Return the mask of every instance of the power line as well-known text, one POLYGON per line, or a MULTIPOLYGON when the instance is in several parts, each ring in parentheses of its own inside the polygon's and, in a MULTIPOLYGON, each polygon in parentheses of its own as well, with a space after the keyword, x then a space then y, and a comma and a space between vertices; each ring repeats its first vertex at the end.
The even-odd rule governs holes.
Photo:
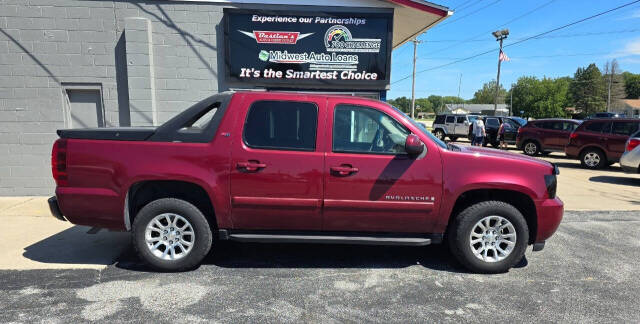
MULTIPOLYGON (((631 33, 640 31, 640 29, 628 29, 624 30, 617 30, 597 32, 577 33, 571 34, 549 35, 542 37, 538 37, 538 39, 553 38, 566 38, 588 36, 592 36, 614 34, 627 33, 631 33)), ((456 40, 429 40, 428 43, 451 42, 485 42, 488 40, 485 38, 481 39, 456 40)))
MULTIPOLYGON (((503 45, 506 47, 516 45, 539 37, 583 22, 606 14, 620 9, 634 4, 640 2, 640 0, 636 0, 617 7, 604 11, 582 19, 548 30, 532 36, 521 39, 509 44, 503 45)), ((475 54, 471 56, 453 61, 448 63, 443 64, 419 71, 416 73, 418 74, 437 69, 459 63, 465 61, 470 60, 477 57, 482 56, 495 51, 495 48, 490 50, 475 54)), ((394 84, 405 80, 411 77, 413 75, 409 75, 402 78, 391 83, 394 84)))
POLYGON ((467 1, 455 7, 454 10, 459 12, 463 10, 467 9, 476 5, 477 4, 481 3, 484 0, 479 0, 470 4, 466 5, 468 3, 472 1, 467 1))
MULTIPOLYGON (((621 55, 627 52, 593 52, 591 53, 574 53, 564 54, 542 55, 523 56, 511 55, 510 58, 515 59, 536 58, 544 58, 567 57, 582 56, 605 55, 621 55)), ((441 57, 432 57, 428 59, 461 59, 463 58, 441 57)))
MULTIPOLYGON (((464 6, 468 3, 473 1, 475 0, 467 0, 460 3, 455 6, 454 6, 452 10, 457 11, 457 10, 461 10, 465 8, 464 6), (460 8, 461 7, 463 8, 460 8)), ((482 1, 482 0, 479 1, 475 3, 478 3, 482 1)))
POLYGON ((544 35, 578 24, 583 22, 606 14, 634 4, 640 2, 640 0, 636 0, 614 8, 593 15, 564 25, 532 36, 522 39, 516 41, 512 43, 505 45, 505 47, 512 46, 524 42, 528 40, 537 38, 544 35))
POLYGON ((492 2, 465 15, 461 16, 456 19, 446 21, 441 24, 440 24, 435 27, 440 27, 445 26, 449 24, 460 20, 472 15, 489 7, 503 0, 496 0, 492 2))
POLYGON ((480 36, 484 35, 487 33, 491 32, 496 29, 500 28, 508 24, 512 23, 529 15, 539 10, 556 1, 557 0, 551 0, 547 2, 524 13, 503 23, 492 29, 488 31, 480 33, 469 38, 461 41, 457 43, 431 52, 431 54, 438 53, 443 51, 457 46, 461 44, 475 39, 480 36))

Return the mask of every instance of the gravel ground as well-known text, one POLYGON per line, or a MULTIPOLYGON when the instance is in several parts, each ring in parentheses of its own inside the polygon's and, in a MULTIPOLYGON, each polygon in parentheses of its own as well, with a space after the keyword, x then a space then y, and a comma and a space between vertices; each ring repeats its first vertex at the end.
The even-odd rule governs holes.
POLYGON ((558 233, 548 241, 545 250, 535 253, 528 251, 526 259, 508 273, 497 275, 478 275, 468 273, 454 262, 448 252, 440 245, 423 248, 223 243, 216 250, 199 269, 187 273, 171 274, 150 272, 128 251, 117 263, 104 270, 48 270, 0 271, 0 322, 69 322, 102 321, 171 322, 180 321, 261 322, 464 322, 512 321, 521 322, 640 322, 640 235, 640 214, 636 212, 567 212, 558 233))

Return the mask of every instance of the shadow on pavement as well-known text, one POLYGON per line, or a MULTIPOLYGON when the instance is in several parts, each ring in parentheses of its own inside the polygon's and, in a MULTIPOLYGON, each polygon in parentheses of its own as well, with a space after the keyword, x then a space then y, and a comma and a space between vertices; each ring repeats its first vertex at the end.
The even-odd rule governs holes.
MULTIPOLYGON (((280 244, 221 242, 214 242, 214 247, 212 251, 202 264, 228 268, 332 268, 345 269, 350 268, 363 269, 403 268, 415 265, 420 265, 432 270, 459 273, 469 273, 456 262, 445 245, 435 245, 424 247, 370 246, 356 245, 295 244, 280 244)), ((144 265, 133 253, 128 253, 115 265, 119 268, 136 271, 150 272, 154 271, 144 265)), ((526 257, 515 267, 523 267, 527 265, 526 257)))
POLYGON ((74 226, 24 248, 23 257, 38 262, 45 263, 97 265, 108 265, 113 264, 116 260, 129 245, 130 241, 129 233, 119 232, 110 232, 106 230, 102 230, 95 234, 86 234, 90 227, 80 226, 74 226))
POLYGON ((629 186, 640 187, 640 179, 628 177, 608 176, 595 176, 589 178, 590 181, 595 182, 614 184, 621 185, 625 185, 629 186))

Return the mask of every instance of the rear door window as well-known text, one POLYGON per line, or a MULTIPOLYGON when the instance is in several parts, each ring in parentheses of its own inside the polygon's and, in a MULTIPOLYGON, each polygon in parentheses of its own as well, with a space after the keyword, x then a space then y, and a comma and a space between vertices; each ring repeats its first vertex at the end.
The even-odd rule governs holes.
POLYGON ((456 123, 461 124, 463 124, 466 120, 467 119, 463 116, 458 116, 460 117, 457 117, 456 123))
POLYGON ((606 122, 594 122, 585 126, 585 131, 591 132, 598 133, 602 132, 604 126, 606 122))
POLYGON ((318 109, 314 103, 289 101, 257 101, 250 107, 244 127, 243 134, 243 139, 246 145, 253 148, 283 150, 315 151, 316 142, 316 136, 318 109))
POLYGON ((563 130, 563 122, 551 122, 551 129, 554 130, 563 130))
POLYGON ((446 123, 454 123, 455 121, 455 116, 447 116, 446 119, 446 123))
POLYGON ((638 123, 636 122, 627 122, 615 121, 617 122, 613 122, 612 133, 613 134, 620 135, 629 136, 637 131, 638 127, 638 123))

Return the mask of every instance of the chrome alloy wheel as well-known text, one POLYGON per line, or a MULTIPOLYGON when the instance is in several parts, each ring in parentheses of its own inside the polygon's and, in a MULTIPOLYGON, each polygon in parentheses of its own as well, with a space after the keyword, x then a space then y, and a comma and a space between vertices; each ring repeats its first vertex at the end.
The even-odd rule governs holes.
POLYGON ((531 142, 530 142, 526 144, 524 149, 526 153, 526 154, 531 155, 535 155, 537 152, 537 146, 535 143, 531 142))
POLYGON ((594 152, 590 152, 584 155, 584 162, 587 166, 592 167, 596 167, 600 162, 600 155, 594 152))
POLYGON ((171 213, 164 213, 155 217, 147 224, 145 232, 145 238, 146 244, 153 255, 163 260, 176 260, 185 257, 192 250, 195 240, 195 234, 192 225, 183 217, 179 215, 171 213))
POLYGON ((512 223, 502 216, 486 216, 475 224, 470 234, 470 246, 473 253, 478 259, 487 262, 498 262, 503 260, 509 256, 515 248, 517 236, 515 228, 512 223))

